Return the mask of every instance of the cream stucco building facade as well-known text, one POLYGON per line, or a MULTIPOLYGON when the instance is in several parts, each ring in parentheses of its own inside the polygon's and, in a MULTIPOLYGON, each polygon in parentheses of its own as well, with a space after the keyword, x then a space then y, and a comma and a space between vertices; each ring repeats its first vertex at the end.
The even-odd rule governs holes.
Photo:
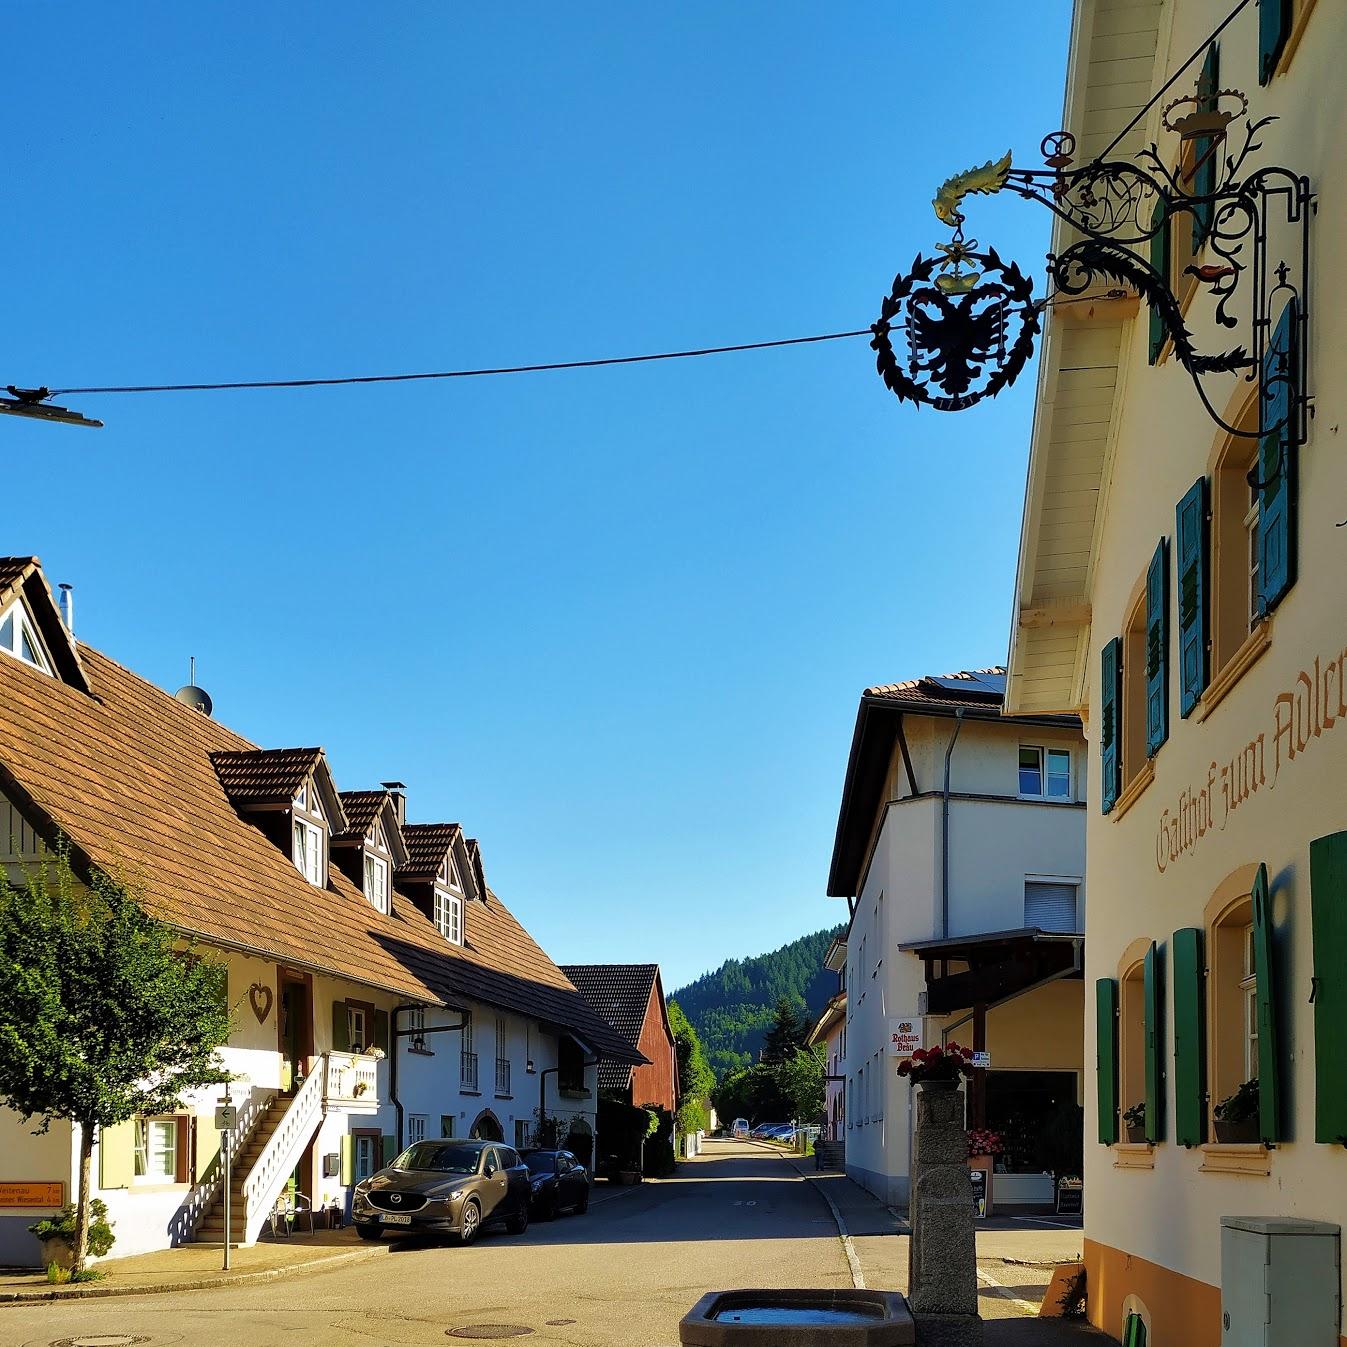
POLYGON ((993 1180, 993 1201, 1002 1206, 1043 1206, 1054 1198, 1035 1139, 1046 1117, 1075 1112, 1082 1068, 1081 932, 1084 915, 1083 743, 1075 717, 1030 716, 1011 721, 1001 716, 1003 671, 986 670, 867 689, 862 698, 844 786, 828 892, 849 899, 850 921, 846 937, 845 1150, 847 1173, 886 1201, 903 1207, 909 1198, 912 1089, 897 1073, 889 1032, 901 1020, 919 1025, 926 1046, 949 1041, 991 1052, 991 1070, 978 1072, 969 1090, 970 1123, 1003 1131, 1009 1147, 993 1180))
MULTIPOLYGON (((1202 85, 1246 92, 1252 118, 1273 116, 1245 170, 1278 164, 1306 177, 1315 195, 1308 278, 1298 268, 1299 233, 1280 206, 1268 213, 1268 361, 1250 376, 1210 375, 1203 382, 1215 410, 1243 436, 1218 428, 1144 306, 1128 300, 1074 305, 1051 314, 1045 335, 1018 571, 1006 710, 1016 714, 1079 711, 1086 718, 1089 764, 1086 1040, 1093 1079, 1086 1093, 1085 1231, 1091 1320, 1128 1341, 1210 1347, 1221 1341, 1222 1217, 1289 1217, 1340 1223, 1347 1206, 1344 959, 1347 955, 1347 585, 1347 460, 1344 456, 1347 320, 1338 293, 1347 271, 1347 5, 1309 0, 1248 4, 1210 41, 1233 7, 1227 0, 1077 0, 1070 53, 1065 123, 1079 138, 1078 157, 1099 153, 1175 72, 1184 71, 1113 153, 1132 157, 1151 142, 1193 192, 1203 181, 1185 168, 1205 149, 1164 129, 1162 106, 1202 85), (1254 1117, 1241 1123, 1215 1110, 1243 1087, 1254 1117), (1283 414, 1304 393, 1312 402, 1302 441, 1283 414), (1145 1121, 1129 1135, 1121 1113, 1141 1104, 1145 1121), (1282 259, 1295 292, 1274 289, 1282 259)), ((1190 268, 1222 263, 1189 215, 1174 216, 1170 255, 1148 253, 1167 272, 1199 351, 1255 346, 1252 273, 1230 306, 1235 328, 1217 327, 1214 298, 1190 268)), ((1211 171, 1244 140, 1237 120, 1211 171)), ((1308 1289, 1295 1312, 1315 1314, 1308 1289)), ((1059 224, 1054 249, 1074 237, 1059 224)))

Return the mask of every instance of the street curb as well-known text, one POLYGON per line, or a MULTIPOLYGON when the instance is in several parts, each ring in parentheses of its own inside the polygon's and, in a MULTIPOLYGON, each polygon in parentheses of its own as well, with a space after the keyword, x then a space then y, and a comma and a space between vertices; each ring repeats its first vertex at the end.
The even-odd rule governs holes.
POLYGON ((782 1153, 801 1178, 810 1183, 824 1200, 830 1211, 837 1227, 844 1254, 848 1263, 854 1289, 867 1289, 862 1268, 851 1236, 841 1212, 831 1196, 822 1185, 817 1182, 817 1176, 801 1168, 792 1154, 782 1153))
POLYGON ((67 1289, 53 1287, 51 1290, 0 1292, 0 1308, 36 1303, 49 1303, 77 1299, 138 1295, 151 1295, 258 1283, 301 1272, 342 1265, 386 1254, 392 1251, 391 1243, 357 1250, 279 1267, 232 1275, 219 1274, 166 1284, 103 1285, 94 1283, 67 1289))

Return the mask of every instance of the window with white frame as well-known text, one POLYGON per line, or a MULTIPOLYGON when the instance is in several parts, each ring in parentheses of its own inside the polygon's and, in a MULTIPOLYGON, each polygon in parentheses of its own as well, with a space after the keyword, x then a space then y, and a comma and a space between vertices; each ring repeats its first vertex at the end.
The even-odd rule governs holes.
POLYGON ((1071 799, 1071 755, 1069 750, 1029 745, 1019 747, 1018 794, 1023 798, 1071 799))
POLYGON ((364 1053, 370 1045, 368 1035, 368 1016, 365 1007, 347 1002, 347 1011, 348 1044, 351 1052, 364 1053))
POLYGON ((149 1182, 171 1183, 176 1181, 178 1173, 179 1128, 177 1119, 135 1119, 135 1143, 134 1174, 137 1179, 149 1182))
POLYGON ((463 945, 463 899, 459 896, 436 889, 434 896, 434 923, 441 933, 451 942, 459 945, 463 945))
POLYGON ((508 1097, 511 1093, 511 1062, 509 1054, 509 1025, 506 1016, 497 1015, 495 1019, 495 1094, 508 1097))
POLYGON ((52 673, 51 662, 25 605, 17 600, 0 618, 0 650, 48 674, 52 673))
POLYGON ((310 883, 321 887, 324 881, 323 833, 321 829, 303 819, 295 818, 293 824, 294 849, 293 856, 295 866, 310 883))
POLYGON ((413 1050, 421 1052, 428 1051, 424 1034, 425 1024, 425 1012, 423 1008, 415 1008, 408 1011, 406 1027, 409 1035, 409 1047, 413 1050))
POLYGON ((1243 975, 1240 982, 1240 990, 1243 1003, 1244 1025, 1244 1078, 1249 1081, 1259 1075, 1257 995, 1257 985, 1253 926, 1245 927, 1243 938, 1243 975))
POLYGON ((375 909, 385 914, 389 911, 388 866, 387 862, 381 858, 366 852, 364 859, 364 885, 366 897, 375 909))
POLYGON ((408 1114, 408 1138, 410 1144, 426 1140, 428 1119, 426 1115, 408 1114))

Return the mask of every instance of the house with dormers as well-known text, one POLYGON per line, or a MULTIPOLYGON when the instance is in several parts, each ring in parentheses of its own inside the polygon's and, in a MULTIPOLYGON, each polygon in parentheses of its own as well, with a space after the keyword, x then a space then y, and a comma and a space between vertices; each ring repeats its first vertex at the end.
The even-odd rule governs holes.
MULTIPOLYGON (((80 871, 102 870, 128 885, 152 914, 210 951, 225 966, 234 1029, 221 1057, 233 1075, 231 1239, 248 1244, 264 1234, 279 1200, 296 1191, 317 1211, 342 1214, 353 1185, 423 1136, 474 1135, 526 1146, 537 1108, 564 1120, 572 1150, 593 1149, 600 1062, 643 1063, 643 1055, 591 1007, 486 882, 481 848, 454 822, 407 822, 407 793, 399 782, 343 793, 320 747, 260 748, 213 719, 198 688, 171 695, 73 638, 35 558, 0 558, 0 862, 16 885, 64 839, 80 871)), ((225 1237, 217 1088, 185 1099, 175 1113, 103 1129, 93 1147, 95 1188, 116 1224, 118 1255, 225 1237)), ((30 1264, 38 1252, 25 1227, 75 1192, 79 1138, 67 1123, 38 1135, 17 1114, 0 1108, 0 1189, 34 1204, 0 1206, 0 1264, 30 1264)))

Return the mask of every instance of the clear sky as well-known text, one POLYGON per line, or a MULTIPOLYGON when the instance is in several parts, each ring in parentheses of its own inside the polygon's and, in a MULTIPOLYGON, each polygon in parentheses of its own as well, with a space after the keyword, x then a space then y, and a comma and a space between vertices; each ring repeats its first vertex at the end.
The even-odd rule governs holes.
MULTIPOLYGON (((1034 379, 961 416, 914 410, 885 392, 863 340, 629 368, 376 388, 68 399, 108 425, 97 432, 0 419, 4 552, 41 555, 51 581, 75 584, 78 635, 171 691, 186 681, 189 654, 223 721, 265 746, 324 744, 343 790, 403 779, 412 820, 456 819, 482 841, 487 877, 556 960, 661 961, 668 989, 731 956, 758 953, 846 915, 823 891, 857 698, 865 685, 1004 660, 1034 379)), ((7 7, 0 384, 60 386, 302 376, 527 363, 865 328, 896 273, 947 235, 928 204, 944 177, 1013 148, 1018 163, 1037 165, 1039 138, 1060 124, 1068 3, 973 3, 387 4, 184 5, 27 4, 7 7)), ((1040 207, 998 198, 970 209, 970 233, 1041 274, 1049 220, 1040 207)))

